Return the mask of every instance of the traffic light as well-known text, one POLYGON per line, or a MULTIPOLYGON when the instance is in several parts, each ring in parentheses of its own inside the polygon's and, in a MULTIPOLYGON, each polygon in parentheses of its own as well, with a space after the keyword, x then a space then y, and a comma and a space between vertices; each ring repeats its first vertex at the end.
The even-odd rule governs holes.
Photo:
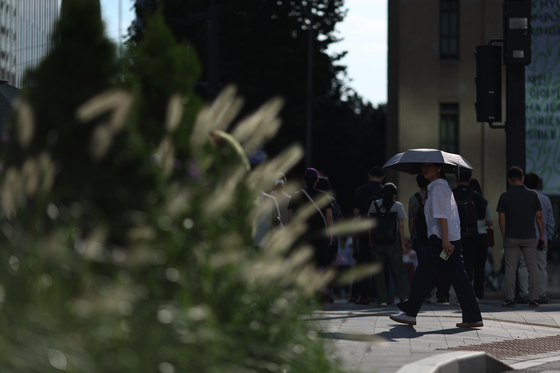
POLYGON ((475 79, 476 87, 476 101, 475 105, 477 116, 477 122, 485 122, 494 123, 502 121, 502 80, 501 57, 501 47, 493 45, 485 45, 481 46, 477 46, 475 55, 476 61, 476 75, 475 79))
POLYGON ((514 1, 504 1, 503 8, 503 17, 504 56, 504 64, 516 64, 529 65, 531 62, 531 2, 527 0, 518 0, 514 1))

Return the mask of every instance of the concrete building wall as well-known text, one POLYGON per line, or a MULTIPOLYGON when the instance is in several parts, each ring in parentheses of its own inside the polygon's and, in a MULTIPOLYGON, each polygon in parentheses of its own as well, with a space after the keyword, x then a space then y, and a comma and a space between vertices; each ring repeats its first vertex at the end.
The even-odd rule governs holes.
MULTIPOLYGON (((506 189, 505 150, 505 131, 501 129, 490 129, 487 124, 477 123, 474 104, 476 100, 475 76, 476 72, 475 50, 477 45, 487 44, 491 38, 502 38, 502 0, 459 0, 459 55, 457 59, 440 59, 440 0, 390 0, 389 5, 389 73, 387 158, 410 148, 440 148, 440 103, 458 103, 459 131, 459 153, 465 157, 474 168, 473 175, 481 184, 484 196, 489 202, 493 211, 496 233, 496 245, 494 249, 496 259, 501 258, 501 236, 497 223, 498 217, 495 211, 499 195, 506 189)), ((391 172, 387 176, 388 181, 396 181, 399 188, 399 199, 408 209, 408 198, 418 190, 414 175, 391 172)), ((451 187, 455 186, 452 180, 451 187)))

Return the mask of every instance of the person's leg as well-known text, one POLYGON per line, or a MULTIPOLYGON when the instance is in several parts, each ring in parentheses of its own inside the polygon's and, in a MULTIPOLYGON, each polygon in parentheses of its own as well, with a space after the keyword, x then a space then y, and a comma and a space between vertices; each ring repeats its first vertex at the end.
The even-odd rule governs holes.
MULTIPOLYGON (((358 242, 360 250, 359 257, 362 261, 358 264, 366 265, 371 263, 371 253, 369 247, 369 236, 366 234, 361 234, 359 237, 359 242, 358 242)), ((369 276, 359 281, 358 286, 358 297, 364 300, 368 300, 369 290, 370 276, 369 276)))
POLYGON ((476 251, 476 247, 477 243, 476 239, 462 239, 463 251, 463 258, 464 266, 466 273, 468 277, 471 282, 473 281, 474 266, 476 251))
POLYGON ((477 242, 477 247, 475 255, 474 267, 473 280, 473 286, 475 294, 478 299, 483 299, 484 295, 485 285, 485 274, 487 258, 488 257, 487 252, 488 249, 487 244, 487 234, 479 234, 477 242))
POLYGON ((518 245, 519 240, 505 237, 503 242, 504 250, 504 259, 505 271, 503 284, 504 288, 505 300, 513 300, 515 297, 515 285, 517 268, 519 257, 520 249, 518 245))
POLYGON ((372 258, 373 262, 380 265, 381 270, 374 277, 374 284, 377 291, 377 301, 379 304, 388 302, 388 298, 387 285, 385 278, 385 272, 384 265, 387 261, 387 252, 390 247, 389 245, 385 245, 375 244, 372 250, 372 258))
POLYGON ((437 282, 436 287, 436 295, 437 303, 444 304, 449 304, 451 282, 449 277, 445 271, 444 271, 437 282))
POLYGON ((431 236, 429 242, 428 248, 422 260, 419 264, 414 275, 410 289, 410 296, 408 300, 400 303, 396 306, 403 311, 409 316, 416 317, 425 299, 430 293, 447 265, 447 261, 441 258, 440 254, 442 250, 442 241, 436 236, 431 236))
POLYGON ((455 250, 448 260, 448 265, 446 269, 456 293, 462 310, 462 314, 463 323, 473 323, 482 321, 482 317, 480 311, 471 282, 466 273, 461 255, 461 248, 462 244, 460 240, 451 243, 455 246, 455 250))
POLYGON ((520 240, 520 247, 522 251, 525 258, 527 268, 529 275, 529 300, 534 301, 538 301, 540 276, 537 265, 537 244, 536 239, 531 239, 527 240, 520 240))
POLYGON ((517 285, 519 290, 518 294, 521 299, 528 297, 529 289, 529 279, 528 272, 525 259, 523 252, 520 252, 517 270, 517 285))
POLYGON ((540 276, 539 287, 539 299, 545 299, 546 297, 547 282, 548 278, 547 273, 547 253, 548 249, 546 246, 541 250, 537 250, 537 264, 540 276))
POLYGON ((403 260, 399 241, 397 241, 396 244, 391 245, 387 253, 387 260, 393 279, 395 286, 395 292, 399 297, 401 301, 409 298, 409 294, 410 292, 408 276, 403 260))
POLYGON ((421 261, 424 254, 427 250, 428 246, 428 240, 420 239, 415 239, 413 242, 413 248, 415 251, 417 255, 418 262, 420 262, 421 261))

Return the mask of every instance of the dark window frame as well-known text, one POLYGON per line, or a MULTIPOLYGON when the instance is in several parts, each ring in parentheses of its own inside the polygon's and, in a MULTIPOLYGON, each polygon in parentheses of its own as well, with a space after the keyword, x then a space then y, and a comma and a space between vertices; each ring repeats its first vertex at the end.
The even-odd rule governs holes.
POLYGON ((439 137, 440 149, 451 153, 460 154, 459 143, 459 104, 452 102, 442 102, 440 105, 440 116, 439 137))
POLYGON ((459 37, 460 31, 460 25, 459 0, 440 0, 440 26, 439 30, 440 36, 440 59, 459 59, 460 41, 459 37))

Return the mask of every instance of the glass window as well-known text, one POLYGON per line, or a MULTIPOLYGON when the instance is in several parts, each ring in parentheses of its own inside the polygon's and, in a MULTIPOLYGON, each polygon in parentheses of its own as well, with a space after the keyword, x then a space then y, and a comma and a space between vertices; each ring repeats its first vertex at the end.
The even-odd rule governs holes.
POLYGON ((455 59, 459 57, 459 0, 448 0, 446 1, 442 0, 440 4, 440 57, 446 59, 455 59))
POLYGON ((455 103, 440 103, 440 149, 452 153, 459 153, 459 105, 455 103))

